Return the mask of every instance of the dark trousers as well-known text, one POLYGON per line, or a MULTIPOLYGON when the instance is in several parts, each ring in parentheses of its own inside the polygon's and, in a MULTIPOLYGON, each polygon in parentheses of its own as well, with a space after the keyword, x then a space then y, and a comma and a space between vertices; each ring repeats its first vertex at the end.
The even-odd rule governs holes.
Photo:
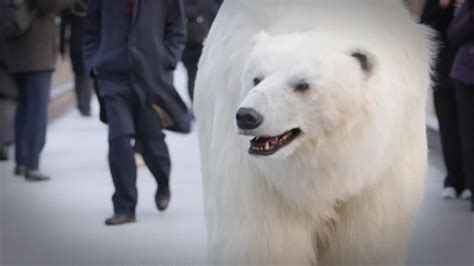
POLYGON ((132 144, 132 139, 135 139, 137 143, 140 143, 141 153, 146 164, 159 186, 168 186, 171 164, 168 150, 162 130, 159 117, 146 103, 129 84, 112 81, 105 81, 101 80, 99 83, 100 90, 112 92, 104 96, 107 113, 109 128, 109 164, 115 188, 115 192, 112 198, 115 213, 135 213, 137 201, 137 191, 136 184, 137 172, 134 157, 134 148, 132 144))
POLYGON ((17 89, 12 78, 1 65, 0 68, 0 149, 4 147, 13 143, 14 137, 14 120, 16 108, 17 89))
POLYGON ((458 104, 458 119, 460 136, 462 161, 464 176, 464 186, 474 192, 474 85, 467 85, 461 82, 456 82, 456 97, 458 104))
POLYGON ((91 111, 92 86, 92 81, 88 75, 87 76, 85 71, 80 73, 75 73, 75 91, 77 102, 77 107, 81 114, 86 115, 90 115, 91 111))
POLYGON ((16 107, 16 103, 15 99, 11 99, 2 97, 0 97, 0 148, 7 146, 12 144, 14 139, 14 120, 16 107))
POLYGON ((17 107, 15 117, 15 157, 17 165, 25 166, 29 170, 39 170, 40 155, 45 143, 47 125, 49 94, 50 92, 52 73, 49 71, 27 73, 15 74, 14 78, 19 91, 17 107))
POLYGON ((202 48, 201 46, 191 45, 188 44, 183 54, 182 61, 187 71, 188 79, 187 85, 188 87, 188 92, 191 99, 192 101, 194 97, 194 90, 196 77, 198 69, 198 63, 202 52, 202 48))
POLYGON ((78 43, 71 38, 70 49, 70 54, 73 70, 75 77, 75 90, 77 101, 77 106, 79 111, 84 115, 90 115, 91 111, 92 86, 93 84, 91 79, 85 68, 82 52, 82 42, 78 43))
POLYGON ((456 86, 439 86, 435 89, 434 96, 435 108, 437 113, 440 129, 441 142, 443 151, 443 155, 447 171, 447 176, 444 183, 445 187, 454 187, 458 193, 467 188, 473 189, 474 169, 474 88, 457 82, 456 86))

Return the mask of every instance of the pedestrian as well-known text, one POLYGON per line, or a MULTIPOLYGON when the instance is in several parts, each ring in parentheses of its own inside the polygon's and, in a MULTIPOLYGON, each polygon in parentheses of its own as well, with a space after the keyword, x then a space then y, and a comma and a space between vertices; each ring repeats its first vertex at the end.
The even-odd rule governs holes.
MULTIPOLYGON (((18 89, 18 102, 15 117, 15 159, 16 163, 15 174, 24 177, 29 181, 40 181, 49 180, 49 177, 39 171, 41 153, 45 144, 46 136, 49 97, 52 75, 55 66, 56 56, 56 39, 55 35, 56 27, 54 20, 56 15, 64 8, 71 6, 75 0, 33 0, 29 1, 12 1, 18 7, 28 2, 35 11, 30 13, 32 18, 27 28, 23 32, 10 36, 6 39, 5 60, 7 71, 12 75, 18 89)), ((9 7, 3 6, 5 12, 9 7)))
POLYGON ((5 60, 4 61, 5 55, 3 54, 5 51, 5 41, 2 37, 0 40, 0 161, 4 161, 9 159, 8 147, 12 144, 14 139, 13 135, 14 123, 14 116, 16 105, 17 90, 13 81, 10 76, 6 71, 5 60))
POLYGON ((458 118, 464 177, 465 177, 464 184, 466 191, 469 191, 471 200, 471 210, 474 211, 474 199, 471 194, 474 190, 474 0, 466 0, 461 6, 452 22, 448 32, 449 40, 454 44, 459 46, 453 65, 450 77, 456 81, 456 97, 458 105, 458 118))
POLYGON ((436 62, 434 75, 435 83, 433 90, 434 105, 438 120, 440 137, 443 157, 445 163, 447 174, 444 183, 444 187, 442 191, 442 197, 446 199, 453 199, 459 196, 467 197, 468 192, 465 192, 465 180, 463 168, 460 138, 460 130, 458 124, 459 119, 457 98, 456 97, 455 82, 450 76, 451 69, 457 49, 448 39, 448 29, 454 17, 454 12, 457 5, 456 1, 432 0, 427 0, 421 16, 421 22, 430 26, 436 31, 439 48, 436 62))
POLYGON ((198 66, 198 62, 201 55, 204 41, 208 33, 213 21, 222 2, 222 0, 184 0, 185 7, 187 31, 187 40, 182 60, 188 75, 188 81, 187 83, 189 96, 193 101, 194 91, 194 87, 198 66))
POLYGON ((140 143, 143 158, 158 184, 154 200, 158 209, 163 212, 170 202, 171 192, 169 179, 171 163, 163 129, 168 129, 180 132, 189 132, 192 115, 173 87, 169 75, 175 68, 181 57, 186 37, 183 6, 181 0, 89 0, 88 12, 84 38, 84 53, 87 69, 91 70, 97 80, 99 96, 105 105, 105 117, 109 130, 109 164, 115 189, 112 199, 115 214, 104 222, 107 226, 135 222, 135 212, 137 201, 136 177, 137 173, 134 156, 133 140, 140 143))
POLYGON ((85 117, 91 117, 92 80, 87 72, 86 73, 82 52, 83 35, 87 5, 86 0, 81 0, 72 7, 63 11, 61 15, 60 40, 60 53, 64 59, 66 54, 69 51, 70 58, 75 79, 75 91, 77 102, 77 107, 81 115, 85 117))

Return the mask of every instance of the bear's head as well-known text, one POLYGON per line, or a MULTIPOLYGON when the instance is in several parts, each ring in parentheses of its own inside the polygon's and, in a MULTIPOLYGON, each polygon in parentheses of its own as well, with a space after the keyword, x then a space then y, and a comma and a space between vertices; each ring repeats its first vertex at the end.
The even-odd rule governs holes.
POLYGON ((300 147, 314 140, 321 139, 337 131, 346 129, 363 118, 369 105, 370 93, 366 88, 376 70, 376 61, 373 55, 361 48, 333 38, 304 32, 284 35, 271 36, 262 31, 255 37, 253 49, 245 66, 242 81, 242 100, 236 114, 236 123, 239 134, 252 137, 248 149, 249 154, 262 157, 267 156, 273 158, 286 158, 300 147))

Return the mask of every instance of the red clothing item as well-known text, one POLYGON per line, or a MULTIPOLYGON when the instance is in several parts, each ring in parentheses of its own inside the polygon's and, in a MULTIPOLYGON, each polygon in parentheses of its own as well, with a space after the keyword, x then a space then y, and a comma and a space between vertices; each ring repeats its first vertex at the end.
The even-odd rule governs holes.
POLYGON ((130 18, 133 14, 134 0, 127 0, 127 13, 129 17, 130 15, 130 18))

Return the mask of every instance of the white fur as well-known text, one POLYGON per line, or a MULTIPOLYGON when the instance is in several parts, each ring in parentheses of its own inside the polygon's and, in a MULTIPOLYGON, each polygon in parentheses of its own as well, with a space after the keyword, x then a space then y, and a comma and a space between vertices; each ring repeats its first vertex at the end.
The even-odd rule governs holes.
POLYGON ((426 165, 425 100, 430 81, 431 46, 428 29, 415 23, 403 4, 394 0, 348 0, 344 1, 300 0, 236 0, 224 2, 207 41, 201 61, 196 86, 195 111, 199 129, 210 262, 221 264, 382 265, 403 265, 405 243, 413 215, 420 201, 426 165), (249 137, 239 135, 235 125, 235 113, 241 106, 256 108, 264 117, 264 123, 253 133, 265 135, 279 134, 298 126, 304 132, 297 140, 271 157, 259 157, 248 154, 249 137), (350 55, 352 51, 365 51, 373 64, 372 73, 365 73, 350 55), (311 89, 301 93, 292 90, 291 83, 302 76, 310 81, 311 89), (252 83, 254 76, 263 74, 266 78, 255 88, 252 83))

